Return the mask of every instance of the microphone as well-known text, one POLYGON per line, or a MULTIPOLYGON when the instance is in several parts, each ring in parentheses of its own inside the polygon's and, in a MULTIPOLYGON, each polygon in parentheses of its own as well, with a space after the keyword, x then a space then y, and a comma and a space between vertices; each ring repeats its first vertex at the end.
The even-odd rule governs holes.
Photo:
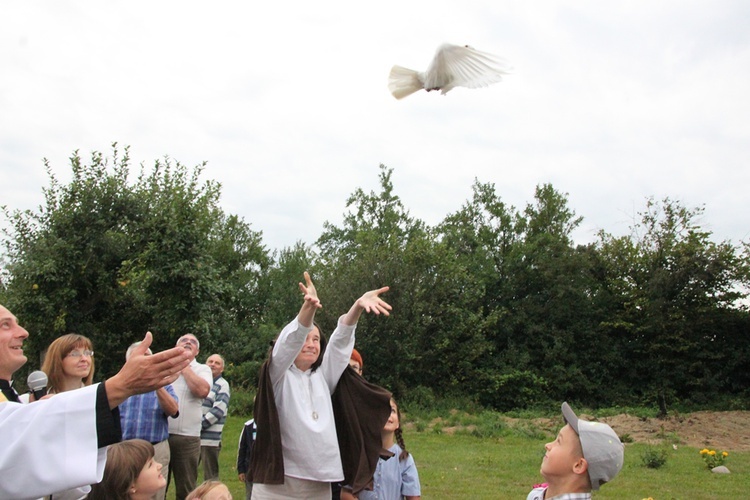
POLYGON ((47 394, 47 388, 48 378, 45 372, 38 370, 30 373, 27 378, 27 382, 29 389, 33 394, 35 399, 39 400, 47 394))

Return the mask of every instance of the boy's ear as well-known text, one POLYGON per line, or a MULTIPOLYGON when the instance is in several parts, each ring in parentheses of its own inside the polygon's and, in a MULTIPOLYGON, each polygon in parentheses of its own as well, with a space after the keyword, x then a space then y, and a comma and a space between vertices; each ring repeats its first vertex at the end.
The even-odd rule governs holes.
POLYGON ((588 464, 585 458, 581 457, 576 462, 573 467, 573 469, 574 473, 579 474, 586 474, 588 469, 588 464))

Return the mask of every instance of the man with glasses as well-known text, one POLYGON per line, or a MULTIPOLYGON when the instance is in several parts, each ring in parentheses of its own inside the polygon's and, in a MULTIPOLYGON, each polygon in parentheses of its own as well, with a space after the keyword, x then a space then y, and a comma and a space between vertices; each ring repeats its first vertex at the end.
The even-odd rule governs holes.
POLYGON ((209 393, 213 380, 211 369, 204 364, 198 363, 196 359, 200 345, 198 339, 192 334, 185 334, 177 340, 176 346, 184 349, 189 354, 191 361, 172 385, 179 400, 179 417, 169 420, 169 432, 170 460, 169 477, 174 477, 175 493, 176 500, 183 500, 196 486, 201 446, 202 401, 209 393))

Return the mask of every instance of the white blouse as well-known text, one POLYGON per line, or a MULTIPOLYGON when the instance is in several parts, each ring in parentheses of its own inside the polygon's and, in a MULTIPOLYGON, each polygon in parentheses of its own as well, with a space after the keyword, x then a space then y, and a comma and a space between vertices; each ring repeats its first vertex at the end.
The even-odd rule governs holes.
POLYGON ((338 325, 328 341, 321 365, 314 373, 310 370, 301 371, 294 365, 294 361, 303 348, 306 338, 312 327, 304 327, 296 318, 282 330, 274 346, 272 360, 269 371, 280 422, 285 475, 301 479, 325 482, 343 481, 343 469, 339 451, 331 398, 341 375, 346 368, 354 345, 356 325, 344 325, 339 317, 338 325))

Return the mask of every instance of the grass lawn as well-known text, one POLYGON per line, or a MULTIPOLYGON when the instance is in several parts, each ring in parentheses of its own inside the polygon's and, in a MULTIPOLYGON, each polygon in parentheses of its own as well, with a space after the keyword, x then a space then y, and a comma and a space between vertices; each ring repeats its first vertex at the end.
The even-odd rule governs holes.
MULTIPOLYGON (((419 470, 423 499, 469 498, 474 499, 525 499, 534 483, 543 482, 539 472, 545 440, 533 437, 511 435, 498 438, 480 438, 467 434, 449 435, 431 431, 420 432, 410 431, 404 434, 406 446, 413 454, 419 470)), ((626 444, 624 468, 611 484, 604 485, 600 491, 594 493, 594 498, 611 498, 640 499, 651 497, 655 500, 670 499, 698 499, 747 498, 750 473, 750 452, 731 452, 726 466, 733 472, 729 475, 713 474, 705 467, 697 448, 677 445, 677 451, 667 444, 668 460, 660 469, 649 469, 642 464, 641 455, 649 447, 639 443, 626 444)), ((235 468, 239 434, 246 418, 230 416, 224 429, 223 446, 220 456, 221 480, 226 483, 235 499, 244 499, 244 485, 238 481, 235 468)), ((175 499, 172 485, 167 498, 175 499)), ((202 470, 199 474, 199 484, 202 479, 202 470)))

